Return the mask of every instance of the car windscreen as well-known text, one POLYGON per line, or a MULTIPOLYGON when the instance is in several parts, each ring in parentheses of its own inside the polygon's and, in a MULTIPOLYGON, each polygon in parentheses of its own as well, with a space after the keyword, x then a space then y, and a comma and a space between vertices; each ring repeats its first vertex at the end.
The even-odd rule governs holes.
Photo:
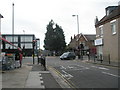
POLYGON ((65 53, 63 54, 62 55, 62 56, 66 56, 70 53, 65 53))

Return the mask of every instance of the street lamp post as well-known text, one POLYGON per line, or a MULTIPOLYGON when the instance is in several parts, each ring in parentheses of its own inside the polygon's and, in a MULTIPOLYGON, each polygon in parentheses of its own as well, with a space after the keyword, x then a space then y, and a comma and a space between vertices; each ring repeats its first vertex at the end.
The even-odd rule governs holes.
MULTIPOLYGON (((76 16, 77 18, 77 24, 78 34, 78 38, 79 39, 79 17, 78 15, 72 15, 74 18, 76 16)), ((79 40, 78 40, 78 43, 77 47, 79 47, 79 40)))
POLYGON ((23 30, 24 36, 24 49, 25 47, 25 30, 23 30))
POLYGON ((39 55, 40 43, 40 39, 38 37, 36 40, 36 47, 37 53, 38 65, 39 63, 39 55))
POLYGON ((78 15, 72 15, 74 18, 76 16, 77 18, 77 23, 78 33, 79 35, 79 16, 78 15))
POLYGON ((23 55, 25 59, 25 30, 23 30, 24 36, 24 40, 23 51, 23 55))
POLYGON ((2 60, 1 51, 1 46, 2 42, 1 37, 2 39, 1 30, 1 18, 3 18, 3 17, 0 13, 0 60, 2 60))
POLYGON ((0 34, 1 32, 1 18, 3 18, 3 17, 0 13, 0 34))
MULTIPOLYGON (((12 37, 13 35, 12 40, 13 45, 14 43, 14 2, 12 5, 12 37)), ((12 48, 14 49, 14 45, 12 48)))
POLYGON ((74 18, 76 16, 77 18, 77 23, 78 35, 78 46, 77 44, 78 52, 78 59, 80 59, 80 52, 79 48, 80 50, 79 45, 79 16, 78 15, 72 15, 74 18))
POLYGON ((35 64, 34 54, 36 54, 34 52, 36 40, 33 40, 33 64, 35 64))
POLYGON ((35 48, 36 46, 37 54, 37 59, 38 57, 38 49, 37 44, 40 39, 38 38, 36 39, 34 39, 33 42, 33 64, 35 64, 35 59, 34 58, 35 52, 35 48))

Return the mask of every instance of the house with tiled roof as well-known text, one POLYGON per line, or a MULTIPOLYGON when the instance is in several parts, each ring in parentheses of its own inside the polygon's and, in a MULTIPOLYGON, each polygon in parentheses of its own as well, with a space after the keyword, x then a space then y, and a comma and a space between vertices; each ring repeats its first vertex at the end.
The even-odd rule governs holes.
POLYGON ((96 32, 96 38, 95 43, 97 50, 97 54, 100 60, 101 58, 104 61, 114 62, 118 62, 118 59, 120 62, 120 5, 116 6, 109 6, 104 10, 106 10, 106 14, 102 19, 98 21, 97 17, 96 20, 95 24, 96 32))
POLYGON ((81 51, 81 44, 83 46, 82 50, 84 51, 84 55, 88 50, 91 54, 96 53, 96 48, 94 44, 95 36, 97 35, 93 34, 81 34, 83 33, 76 35, 77 36, 74 35, 73 39, 71 36, 71 40, 68 47, 74 50, 76 50, 80 49, 81 51))

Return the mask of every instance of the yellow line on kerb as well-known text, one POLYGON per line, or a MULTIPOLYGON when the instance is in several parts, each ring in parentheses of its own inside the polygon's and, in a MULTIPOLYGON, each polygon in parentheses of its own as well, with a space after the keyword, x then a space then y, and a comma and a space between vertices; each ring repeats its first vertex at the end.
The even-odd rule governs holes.
POLYGON ((52 69, 65 81, 71 88, 72 88, 76 90, 76 86, 72 83, 73 82, 69 80, 65 78, 64 78, 60 72, 54 68, 50 66, 48 67, 52 69))

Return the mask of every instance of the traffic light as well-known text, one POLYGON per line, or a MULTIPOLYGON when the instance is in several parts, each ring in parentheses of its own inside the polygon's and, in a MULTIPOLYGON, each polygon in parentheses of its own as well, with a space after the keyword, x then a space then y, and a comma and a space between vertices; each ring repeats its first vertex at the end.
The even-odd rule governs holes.
POLYGON ((80 48, 83 49, 84 47, 84 45, 82 44, 80 44, 80 48))
POLYGON ((35 46, 36 42, 36 40, 33 40, 33 46, 35 46))

